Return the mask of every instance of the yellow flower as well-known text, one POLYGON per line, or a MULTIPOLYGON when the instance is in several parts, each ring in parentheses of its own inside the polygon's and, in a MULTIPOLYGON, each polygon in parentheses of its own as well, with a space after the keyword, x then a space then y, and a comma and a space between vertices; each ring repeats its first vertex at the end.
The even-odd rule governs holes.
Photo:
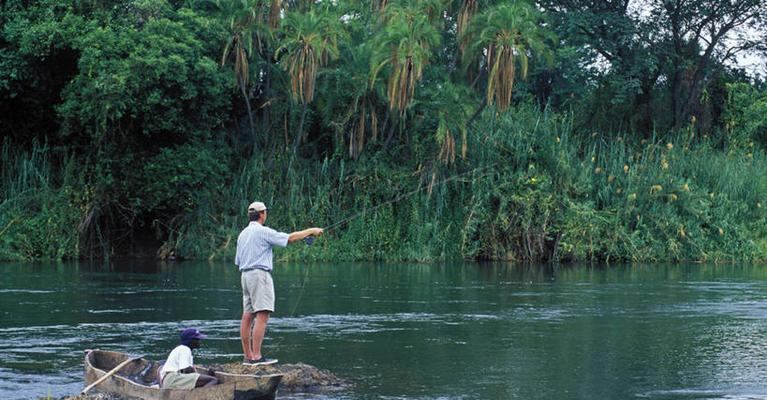
POLYGON ((664 170, 669 168, 669 165, 667 161, 668 160, 662 159, 661 164, 663 170, 664 168, 664 170))
POLYGON ((628 173, 629 171, 629 167, 628 165, 624 165, 623 168, 624 173, 628 173))
POLYGON ((757 202, 756 205, 757 208, 761 208, 762 207, 761 203, 757 202))
POLYGON ((601 167, 596 167, 594 171, 596 174, 600 174, 602 171, 601 167))
POLYGON ((650 193, 653 194, 662 191, 663 189, 661 185, 653 185, 651 188, 650 193))
POLYGON ((688 184, 684 184, 682 187, 682 190, 686 192, 689 192, 690 188, 689 188, 688 184))
POLYGON ((595 156, 592 156, 591 158, 591 162, 594 163, 595 161, 595 156))
POLYGON ((679 197, 675 194, 671 194, 670 197, 670 198, 672 202, 677 200, 678 198, 679 197))
POLYGON ((622 189, 621 188, 617 188, 616 191, 617 195, 618 194, 622 193, 622 189))
POLYGON ((609 175, 608 178, 608 182, 613 182, 615 178, 613 175, 609 175))
POLYGON ((678 227, 678 234, 681 238, 685 238, 686 237, 686 233, 683 225, 680 225, 679 229, 678 227))
POLYGON ((724 232, 722 228, 718 228, 718 232, 720 236, 724 235, 724 232))
POLYGON ((556 137, 556 143, 560 143, 560 137, 556 137))
POLYGON ((633 193, 629 195, 628 198, 629 201, 635 201, 637 197, 636 193, 633 193))
POLYGON ((674 146, 673 145, 672 143, 668 143, 667 142, 666 147, 668 150, 672 150, 674 146))

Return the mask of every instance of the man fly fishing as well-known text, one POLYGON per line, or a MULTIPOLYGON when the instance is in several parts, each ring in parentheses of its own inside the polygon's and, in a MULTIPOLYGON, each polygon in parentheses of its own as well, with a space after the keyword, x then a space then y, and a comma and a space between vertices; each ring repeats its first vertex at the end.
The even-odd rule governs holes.
POLYGON ((267 215, 267 208, 263 202, 254 202, 248 206, 249 225, 238 236, 235 263, 241 272, 241 282, 243 297, 243 312, 240 329, 245 365, 263 365, 274 364, 278 360, 268 358, 262 354, 261 347, 269 317, 274 310, 275 295, 271 272, 273 268, 273 254, 272 250, 273 246, 285 247, 289 244, 323 234, 323 229, 315 227, 287 234, 264 226, 267 215))

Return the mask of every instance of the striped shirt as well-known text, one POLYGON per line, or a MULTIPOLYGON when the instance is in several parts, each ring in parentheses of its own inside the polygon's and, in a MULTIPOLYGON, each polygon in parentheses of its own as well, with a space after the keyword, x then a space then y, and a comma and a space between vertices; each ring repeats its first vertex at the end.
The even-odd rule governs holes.
POLYGON ((270 272, 273 268, 273 257, 272 246, 286 247, 288 243, 289 234, 280 232, 268 227, 263 226, 257 222, 253 221, 240 233, 237 242, 236 256, 235 263, 241 271, 246 271, 254 269, 261 269, 270 272))

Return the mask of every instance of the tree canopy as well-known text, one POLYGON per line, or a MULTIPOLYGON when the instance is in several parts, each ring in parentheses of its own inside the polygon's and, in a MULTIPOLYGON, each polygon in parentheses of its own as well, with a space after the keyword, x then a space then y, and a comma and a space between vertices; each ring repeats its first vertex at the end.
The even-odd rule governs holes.
POLYGON ((451 168, 464 169, 472 146, 496 146, 479 138, 474 123, 508 119, 518 107, 567 117, 576 136, 623 137, 644 140, 664 133, 687 138, 711 137, 720 148, 767 145, 763 118, 759 118, 765 92, 763 76, 736 66, 736 59, 745 53, 763 60, 767 39, 767 3, 762 0, 609 0, 427 0, 324 1, 297 0, 7 0, 0 5, 0 131, 12 147, 28 150, 48 145, 58 166, 76 158, 85 196, 76 203, 83 216, 76 227, 89 246, 151 230, 166 239, 176 237, 203 206, 221 201, 221 188, 236 180, 231 171, 241 171, 254 162, 288 180, 286 172, 332 161, 342 165, 341 174, 375 165, 409 165, 433 179, 451 168))

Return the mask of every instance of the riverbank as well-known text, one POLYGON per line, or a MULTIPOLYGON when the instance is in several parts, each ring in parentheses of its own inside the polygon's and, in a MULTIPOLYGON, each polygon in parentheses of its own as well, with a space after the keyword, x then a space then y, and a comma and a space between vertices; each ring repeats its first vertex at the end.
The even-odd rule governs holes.
MULTIPOLYGON (((270 160, 255 157, 238 167, 222 170, 216 180, 200 179, 198 191, 184 191, 189 201, 183 210, 129 208, 121 202, 105 206, 92 194, 90 182, 74 166, 75 160, 66 161, 60 172, 56 172, 53 150, 42 146, 28 153, 4 147, 7 165, 4 187, 13 188, 0 207, 0 259, 21 260, 143 255, 175 259, 233 259, 237 234, 247 224, 245 209, 253 199, 265 200, 270 208, 269 225, 285 232, 312 226, 331 227, 313 246, 295 245, 276 253, 281 260, 337 260, 432 261, 458 259, 573 262, 582 261, 767 261, 767 159, 763 151, 751 148, 724 152, 708 140, 691 136, 637 141, 619 136, 584 138, 572 134, 568 119, 527 108, 496 119, 483 118, 471 131, 466 157, 448 165, 401 162, 393 154, 350 162, 340 158, 297 160, 290 169, 290 155, 270 160)), ((181 187, 154 189, 175 192, 181 187)))
MULTIPOLYGON (((527 262, 630 261, 767 261, 766 203, 767 87, 761 75, 731 65, 718 56, 754 46, 747 38, 733 37, 689 50, 665 22, 654 27, 658 46, 648 48, 640 34, 648 24, 616 10, 569 9, 552 4, 537 8, 492 1, 464 8, 420 2, 364 7, 354 0, 328 3, 272 1, 271 6, 235 2, 226 7, 208 2, 110 3, 52 0, 0 6, 0 133, 0 260, 153 258, 232 260, 237 235, 246 224, 245 208, 252 200, 264 201, 270 208, 269 225, 286 232, 311 226, 332 227, 313 247, 293 246, 277 255, 284 260, 379 260, 383 261, 510 260, 527 262), (528 27, 514 51, 495 41, 511 33, 478 34, 521 22, 528 27), (584 35, 577 27, 592 13, 619 35, 584 35), (301 37, 307 28, 318 42, 308 46, 301 37), (415 38, 403 54, 400 37, 415 38), (417 25, 408 19, 416 15, 428 18, 417 25)), ((707 12, 665 15, 659 2, 658 12, 686 27, 685 19, 707 12)), ((750 2, 743 17, 761 23, 749 10, 762 3, 750 2)), ((702 20, 724 23, 718 13, 702 20)))

